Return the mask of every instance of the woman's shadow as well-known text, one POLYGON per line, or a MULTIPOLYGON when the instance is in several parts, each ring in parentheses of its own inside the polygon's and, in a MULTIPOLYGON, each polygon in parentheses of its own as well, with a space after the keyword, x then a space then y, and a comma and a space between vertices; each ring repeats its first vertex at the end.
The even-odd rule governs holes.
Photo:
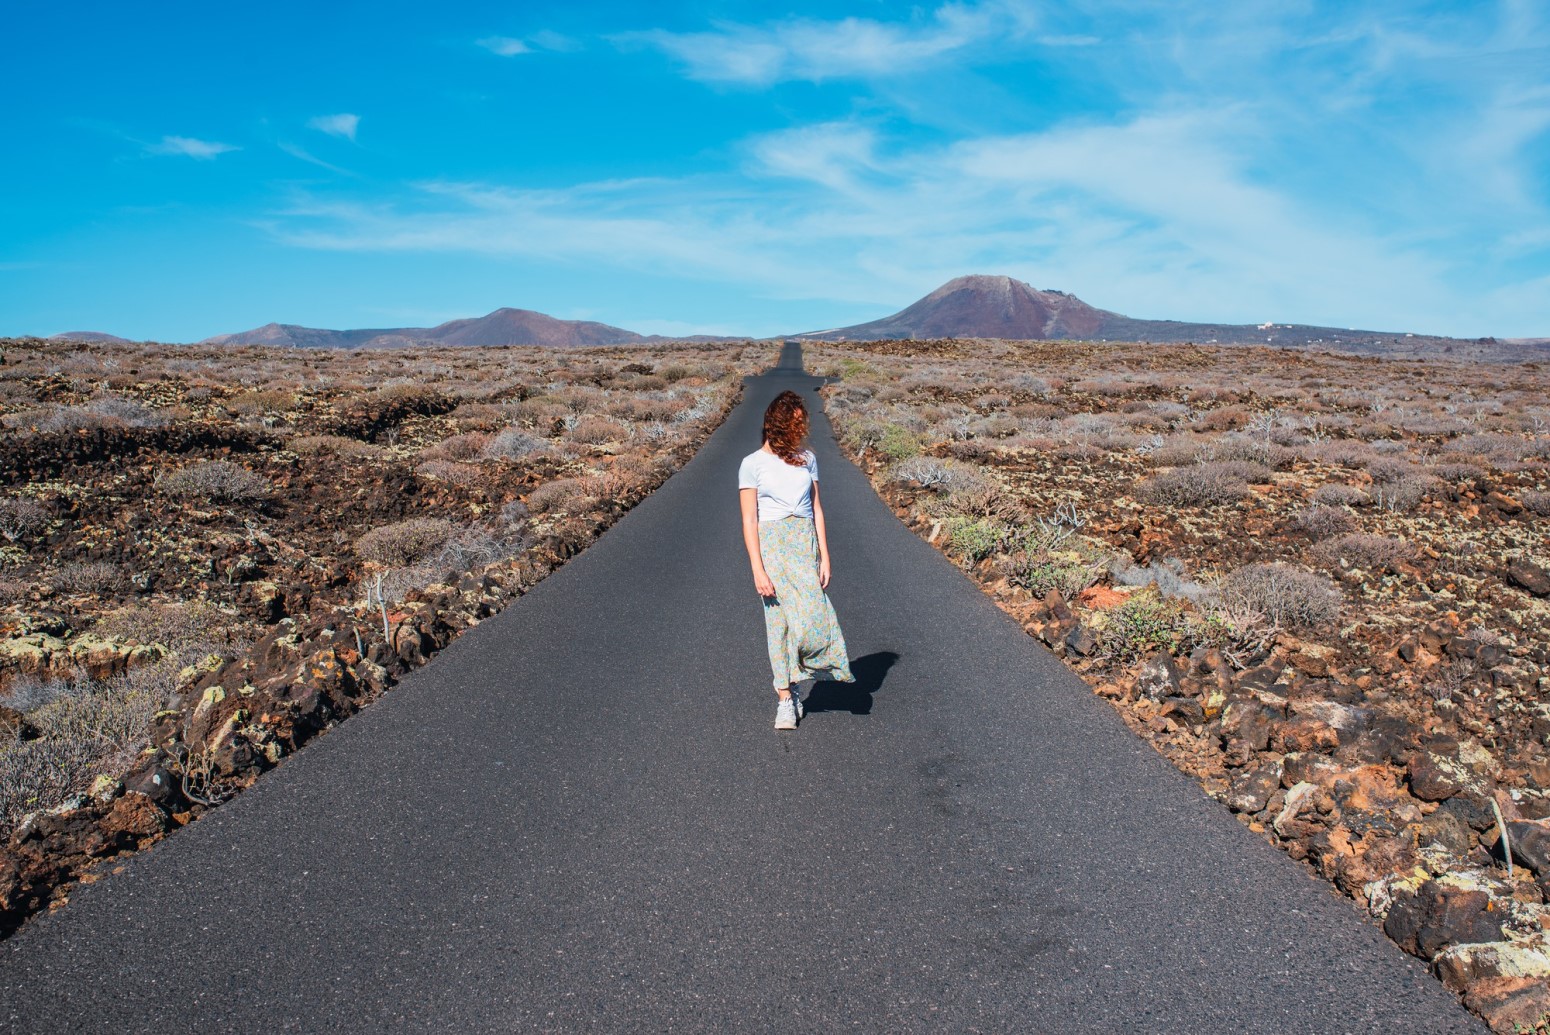
POLYGON ((804 710, 808 712, 845 711, 857 715, 868 715, 872 709, 873 695, 880 687, 888 671, 899 658, 897 653, 885 651, 870 654, 853 660, 850 667, 855 682, 846 683, 825 679, 817 680, 803 700, 804 710))

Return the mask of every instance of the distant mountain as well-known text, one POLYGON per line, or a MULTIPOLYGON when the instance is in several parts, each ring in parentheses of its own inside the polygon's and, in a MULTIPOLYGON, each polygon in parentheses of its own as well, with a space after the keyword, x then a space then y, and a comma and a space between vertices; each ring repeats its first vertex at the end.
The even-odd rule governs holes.
POLYGON ((501 308, 483 317, 452 320, 431 328, 391 328, 336 330, 310 328, 297 325, 272 323, 247 331, 210 337, 199 344, 220 345, 273 345, 309 348, 368 348, 423 344, 474 346, 525 345, 570 346, 632 344, 653 340, 630 331, 596 322, 561 320, 529 309, 501 308))
POLYGON ((473 346, 514 344, 557 345, 604 345, 637 343, 646 340, 641 334, 597 322, 560 320, 535 311, 510 308, 501 308, 481 318, 448 321, 429 331, 427 338, 447 344, 473 346))
POLYGON ((997 338, 1019 340, 1049 340, 1058 339, 1167 342, 1291 344, 1367 342, 1396 335, 1379 332, 1285 324, 1231 325, 1135 319, 1094 307, 1063 291, 1035 289, 1026 283, 1004 276, 971 275, 954 279, 898 313, 869 323, 800 334, 794 336, 827 341, 926 338, 997 338))
POLYGON ((74 341, 107 344, 132 344, 131 340, 102 332, 88 331, 71 331, 53 335, 47 340, 60 341, 74 341))

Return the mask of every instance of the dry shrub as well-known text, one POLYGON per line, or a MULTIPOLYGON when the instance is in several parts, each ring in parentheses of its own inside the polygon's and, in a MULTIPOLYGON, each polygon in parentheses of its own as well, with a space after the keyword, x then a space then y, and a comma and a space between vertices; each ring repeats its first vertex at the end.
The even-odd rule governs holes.
POLYGON ((1540 516, 1550 516, 1550 492, 1532 490, 1521 493, 1521 501, 1528 510, 1540 516))
POLYGON ((1286 628, 1307 628, 1338 618, 1341 597, 1337 588, 1324 578, 1283 563, 1262 563, 1248 565, 1229 574, 1222 582, 1221 595, 1230 606, 1263 614, 1274 626, 1286 628))
POLYGON ((511 405, 510 410, 512 418, 516 420, 530 422, 536 425, 549 423, 570 413, 570 408, 561 400, 552 396, 536 396, 511 405))
POLYGON ((1102 565, 1034 551, 1025 551, 1011 558, 1001 569, 1011 584, 1025 589, 1037 598, 1043 598, 1052 590, 1059 592, 1063 599, 1070 601, 1097 582, 1102 571, 1102 565))
POLYGON ((1196 464, 1162 472, 1140 482, 1135 493, 1141 498, 1156 505, 1167 506, 1212 506, 1235 502, 1248 492, 1248 483, 1240 462, 1227 461, 1196 464))
POLYGON ((1404 513, 1413 510, 1425 497, 1435 484, 1433 479, 1422 472, 1411 469, 1407 473, 1375 483, 1372 490, 1373 501, 1379 508, 1398 513, 1404 513))
POLYGON ((1250 416, 1245 410, 1236 406, 1226 406, 1217 409, 1204 411, 1194 423, 1197 428, 1207 431, 1228 431, 1237 429, 1248 423, 1250 416))
POLYGON ((49 521, 48 511, 38 503, 29 499, 0 499, 0 536, 12 543, 35 536, 47 528, 49 521))
POLYGON ((985 474, 975 466, 957 460, 918 456, 895 463, 888 469, 887 478, 891 481, 908 484, 945 493, 982 488, 987 482, 985 474))
POLYGON ((424 460, 464 461, 477 458, 482 454, 490 436, 477 432, 471 432, 451 436, 423 449, 419 456, 424 460))
POLYGON ((686 409, 688 404, 681 399, 624 396, 610 401, 607 407, 608 413, 615 417, 636 422, 649 421, 670 421, 679 413, 686 409))
POLYGON ((410 564, 423 558, 446 543, 457 530, 452 522, 437 518, 412 518, 407 520, 373 529, 362 535, 356 542, 354 547, 356 554, 365 560, 388 566, 410 564))
POLYGON ((149 408, 134 400, 119 396, 108 396, 80 406, 56 406, 26 414, 26 423, 40 434, 64 434, 101 429, 146 428, 166 426, 167 416, 163 413, 149 408))
POLYGON ((124 574, 120 567, 112 563, 100 561, 88 561, 63 564, 49 581, 57 591, 69 594, 94 594, 111 592, 123 586, 124 574))
POLYGON ((1431 474, 1453 484, 1468 482, 1479 483, 1487 477, 1487 471, 1477 464, 1458 461, 1438 463, 1431 468, 1431 474))
POLYGON ((1316 540, 1321 540, 1352 531, 1356 526, 1356 521, 1349 511, 1342 507, 1316 503, 1293 516, 1292 526, 1316 540))
POLYGON ((629 436, 628 426, 610 418, 588 416, 579 420, 569 432, 569 437, 578 443, 596 445, 626 440, 629 436))
POLYGON ((209 460, 158 475, 155 483, 158 490, 174 499, 223 503, 254 502, 269 498, 273 488, 263 476, 249 469, 227 460, 209 460))
POLYGON ((415 466, 415 473, 419 476, 455 485, 468 486, 477 483, 481 478, 483 473, 477 465, 442 459, 430 459, 415 466))
POLYGON ((247 629, 237 618, 204 601, 138 603, 106 615, 97 622, 93 630, 99 636, 144 645, 158 644, 167 648, 180 664, 200 659, 211 654, 225 654, 245 649, 247 629))
POLYGON ((177 693, 176 668, 170 664, 143 666, 107 680, 73 679, 37 680, 24 678, 11 686, 0 702, 26 714, 27 724, 36 735, 29 739, 0 740, 0 836, 6 836, 29 813, 55 807, 88 789, 96 774, 121 772, 147 741, 150 718, 177 693))
POLYGON ((486 458, 515 460, 545 451, 549 444, 544 440, 518 428, 506 428, 492 437, 485 443, 482 454, 486 458))
POLYGON ((589 484, 582 478, 559 478, 535 487, 525 499, 531 512, 537 514, 570 509, 581 510, 590 505, 589 484))
POLYGON ((1311 443, 1301 448, 1303 455, 1310 460, 1332 465, 1351 467, 1361 467, 1372 461, 1377 454, 1368 443, 1341 439, 1333 439, 1311 443))
POLYGON ((294 409, 297 403, 297 396, 293 392, 271 389, 242 392, 224 401, 222 405, 229 413, 246 416, 283 413, 294 409))
POLYGON ((1371 496, 1364 490, 1357 486, 1344 483, 1328 483, 1317 488, 1312 497, 1315 504, 1333 507, 1343 506, 1348 507, 1369 505, 1372 501, 1371 496))
POLYGON ((1271 441, 1245 435, 1228 435, 1211 442, 1201 453, 1202 457, 1209 459, 1250 463, 1272 469, 1285 469, 1291 467, 1297 456, 1294 451, 1271 441))
POLYGON ((1390 570, 1415 556, 1415 547, 1406 540, 1374 534, 1352 533, 1338 536, 1316 545, 1312 551, 1313 556, 1322 563, 1332 567, 1348 566, 1363 569, 1390 570))

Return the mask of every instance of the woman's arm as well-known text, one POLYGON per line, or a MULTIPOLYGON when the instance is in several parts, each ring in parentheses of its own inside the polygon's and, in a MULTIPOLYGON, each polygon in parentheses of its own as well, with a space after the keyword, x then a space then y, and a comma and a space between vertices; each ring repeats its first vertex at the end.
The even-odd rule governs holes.
POLYGON ((819 567, 819 579, 821 587, 826 589, 831 577, 831 568, 826 539, 826 529, 824 515, 820 500, 819 483, 815 480, 812 484, 811 497, 816 535, 818 543, 820 560, 819 567))
POLYGON ((739 490, 744 541, 750 560, 756 589, 761 597, 775 597, 775 589, 764 568, 759 544, 757 490, 753 488, 743 488, 739 490))

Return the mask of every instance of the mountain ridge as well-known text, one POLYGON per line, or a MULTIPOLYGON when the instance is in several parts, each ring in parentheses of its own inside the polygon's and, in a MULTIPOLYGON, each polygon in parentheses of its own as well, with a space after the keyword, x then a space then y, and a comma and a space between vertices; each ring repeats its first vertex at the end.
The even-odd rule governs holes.
POLYGON ((909 338, 983 337, 1016 340, 1091 340, 1217 343, 1299 344, 1361 342, 1403 333, 1293 324, 1240 325, 1183 321, 1138 319, 1092 306, 1074 295, 1058 290, 1041 290, 1008 276, 975 274, 955 278, 899 312, 867 323, 796 334, 797 338, 827 341, 909 338))

